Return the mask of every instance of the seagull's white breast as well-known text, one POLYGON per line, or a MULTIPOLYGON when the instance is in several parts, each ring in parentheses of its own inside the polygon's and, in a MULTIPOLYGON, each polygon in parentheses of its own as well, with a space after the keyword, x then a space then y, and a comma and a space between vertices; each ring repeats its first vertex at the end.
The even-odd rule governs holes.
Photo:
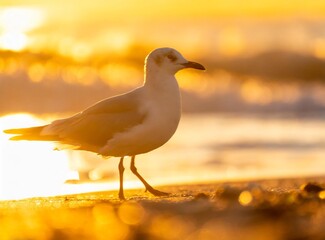
POLYGON ((159 88, 151 88, 147 86, 143 87, 139 104, 141 107, 140 111, 144 113, 146 117, 143 123, 132 128, 125 132, 118 133, 102 148, 102 152, 106 155, 117 156, 135 155, 151 151, 163 145, 172 137, 176 130, 180 120, 181 112, 181 102, 179 88, 176 80, 171 81, 159 88))

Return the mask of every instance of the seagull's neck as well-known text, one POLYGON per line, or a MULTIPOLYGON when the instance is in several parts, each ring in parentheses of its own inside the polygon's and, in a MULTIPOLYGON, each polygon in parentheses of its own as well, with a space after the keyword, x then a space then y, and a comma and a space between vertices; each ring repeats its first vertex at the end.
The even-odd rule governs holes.
POLYGON ((144 86, 150 88, 156 89, 161 91, 165 89, 173 88, 178 91, 179 91, 178 84, 176 79, 174 75, 168 72, 163 71, 158 68, 152 68, 148 69, 148 67, 145 72, 145 75, 144 86))
POLYGON ((170 132, 166 132, 168 136, 172 136, 168 133, 174 133, 177 127, 178 123, 180 119, 181 111, 181 101, 180 90, 176 79, 173 73, 167 72, 160 69, 150 68, 152 69, 146 71, 144 86, 145 98, 145 105, 154 116, 159 116, 158 119, 154 119, 154 122, 158 122, 158 124, 166 125, 170 126, 170 132))

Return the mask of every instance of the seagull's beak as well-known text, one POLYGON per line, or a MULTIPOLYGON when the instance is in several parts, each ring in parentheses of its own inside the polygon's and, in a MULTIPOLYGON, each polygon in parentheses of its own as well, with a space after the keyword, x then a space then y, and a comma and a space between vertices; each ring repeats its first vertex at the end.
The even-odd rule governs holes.
POLYGON ((187 62, 182 64, 180 64, 184 66, 184 68, 192 68, 202 70, 206 70, 204 66, 198 63, 190 61, 187 62))

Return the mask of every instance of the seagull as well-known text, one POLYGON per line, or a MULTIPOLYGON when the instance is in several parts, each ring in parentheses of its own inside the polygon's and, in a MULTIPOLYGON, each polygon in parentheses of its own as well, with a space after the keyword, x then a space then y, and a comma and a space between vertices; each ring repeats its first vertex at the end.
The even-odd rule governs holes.
POLYGON ((4 131, 4 133, 11 134, 16 134, 9 140, 20 140, 53 141, 61 144, 70 146, 76 150, 84 150, 96 153, 105 157, 119 157, 120 159, 118 166, 119 174, 119 199, 125 200, 123 188, 123 176, 124 170, 123 161, 126 156, 131 157, 130 168, 133 174, 137 176, 144 185, 146 190, 156 196, 165 196, 169 193, 162 192, 154 188, 139 174, 135 165, 135 156, 141 154, 151 151, 165 144, 174 134, 178 126, 181 115, 181 100, 179 86, 175 76, 178 71, 187 68, 191 68, 201 70, 205 70, 204 66, 198 63, 186 60, 176 49, 166 47, 156 49, 149 53, 145 60, 144 71, 145 72, 143 85, 127 93, 111 97, 98 102, 83 111, 64 119, 60 119, 46 125, 27 128, 9 129, 4 131))

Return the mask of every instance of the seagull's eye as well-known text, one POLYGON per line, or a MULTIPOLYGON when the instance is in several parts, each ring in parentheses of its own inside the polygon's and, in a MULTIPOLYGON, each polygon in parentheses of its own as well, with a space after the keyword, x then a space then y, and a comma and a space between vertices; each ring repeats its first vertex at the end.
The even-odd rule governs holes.
POLYGON ((177 58, 176 56, 172 54, 169 54, 168 53, 167 58, 173 62, 174 62, 178 59, 177 58))

